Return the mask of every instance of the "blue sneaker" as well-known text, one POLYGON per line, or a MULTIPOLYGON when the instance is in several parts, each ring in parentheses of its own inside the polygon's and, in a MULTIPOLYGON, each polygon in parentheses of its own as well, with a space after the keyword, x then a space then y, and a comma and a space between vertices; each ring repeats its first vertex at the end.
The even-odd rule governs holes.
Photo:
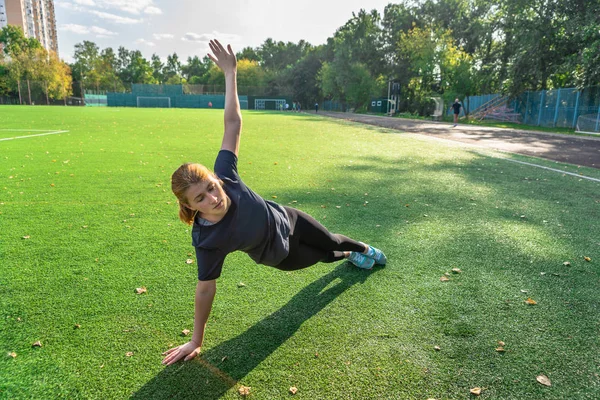
POLYGON ((375 261, 367 256, 357 252, 351 252, 350 256, 348 257, 348 261, 349 261, 356 266, 362 269, 370 269, 374 267, 375 261))
POLYGON ((370 258, 374 260, 376 264, 381 265, 385 265, 387 261, 387 259, 383 252, 380 250, 371 246, 369 246, 368 253, 365 255, 370 258))

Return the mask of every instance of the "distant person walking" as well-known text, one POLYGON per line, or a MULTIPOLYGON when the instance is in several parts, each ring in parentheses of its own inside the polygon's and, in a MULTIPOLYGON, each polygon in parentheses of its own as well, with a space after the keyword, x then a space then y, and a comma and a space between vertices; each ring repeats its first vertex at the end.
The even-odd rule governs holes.
POLYGON ((317 103, 315 103, 315 112, 318 113, 319 104, 317 103))
POLYGON ((454 114, 454 127, 456 127, 458 123, 458 116, 459 116, 462 105, 459 100, 457 97, 452 105, 453 110, 454 114))

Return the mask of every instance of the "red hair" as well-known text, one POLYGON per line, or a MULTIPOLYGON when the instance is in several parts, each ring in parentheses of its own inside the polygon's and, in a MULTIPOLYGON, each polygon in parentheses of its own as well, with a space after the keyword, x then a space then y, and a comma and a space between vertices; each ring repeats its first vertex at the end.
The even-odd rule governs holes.
POLYGON ((186 163, 182 165, 172 174, 171 183, 172 190, 179 202, 179 218, 186 224, 191 225, 193 222, 197 211, 189 208, 186 196, 187 191, 190 186, 203 182, 208 181, 210 177, 215 177, 211 171, 203 165, 196 163, 186 163))

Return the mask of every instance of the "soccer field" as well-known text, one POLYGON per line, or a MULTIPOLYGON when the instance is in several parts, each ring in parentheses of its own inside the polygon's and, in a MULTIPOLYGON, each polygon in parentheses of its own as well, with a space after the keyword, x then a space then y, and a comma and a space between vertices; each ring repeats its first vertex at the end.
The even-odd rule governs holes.
MULTIPOLYGON (((388 266, 364 272, 346 263, 323 264, 289 273, 256 264, 242 252, 228 255, 208 324, 201 358, 167 367, 161 365, 164 350, 188 340, 181 332, 192 328, 196 267, 189 227, 177 219, 178 205, 170 190, 170 174, 184 161, 202 162, 211 168, 222 141, 223 110, 44 107, 1 106, 0 111, 0 329, 0 399, 42 398, 235 399, 241 386, 251 387, 249 399, 287 399, 290 387, 297 387, 296 399, 466 399, 473 388, 481 388, 481 399, 596 399, 600 397, 600 223, 600 183, 504 160, 457 146, 387 130, 302 114, 245 111, 238 170, 245 183, 264 198, 307 211, 331 230, 380 247, 387 254, 388 266), (549 378, 551 387, 537 382, 541 374, 549 378)), ((519 160, 562 169, 564 165, 519 156, 519 160)), ((579 168, 587 176, 600 178, 599 170, 579 168)))

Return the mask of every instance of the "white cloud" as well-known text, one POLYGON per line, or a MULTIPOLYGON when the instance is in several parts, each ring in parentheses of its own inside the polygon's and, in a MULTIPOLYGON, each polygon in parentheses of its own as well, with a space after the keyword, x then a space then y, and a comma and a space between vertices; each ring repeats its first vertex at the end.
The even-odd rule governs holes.
POLYGON ((96 4, 94 0, 73 0, 75 4, 77 4, 85 6, 96 6, 96 4))
POLYGON ((135 19, 126 17, 122 17, 114 14, 103 12, 92 10, 89 12, 103 19, 119 24, 137 24, 143 22, 143 19, 135 19))
POLYGON ((59 7, 71 10, 79 11, 80 7, 77 6, 72 3, 64 1, 58 1, 58 0, 54 2, 55 7, 59 7))
POLYGON ((175 36, 172 34, 153 34, 154 39, 158 40, 167 39, 171 39, 175 36))
POLYGON ((241 36, 234 34, 227 34, 214 31, 211 33, 199 34, 190 32, 186 33, 180 40, 202 43, 207 43, 213 39, 218 39, 222 43, 237 43, 241 41, 241 36))
POLYGON ((59 31, 71 32, 82 35, 91 33, 97 35, 95 36, 99 38, 103 38, 112 37, 118 35, 116 32, 113 32, 103 28, 95 26, 86 26, 75 24, 64 24, 59 26, 59 31))
POLYGON ((204 34, 202 35, 190 32, 188 32, 180 39, 184 41, 198 42, 203 43, 203 42, 207 42, 212 38, 208 35, 204 34))
POLYGON ((103 0, 100 6, 107 9, 116 9, 134 14, 139 14, 148 8, 154 8, 160 11, 157 7, 153 7, 153 0, 103 0))
POLYGON ((86 26, 75 24, 64 24, 59 26, 59 30, 62 31, 71 32, 79 34, 86 34, 90 32, 88 27, 86 26))
POLYGON ((144 13, 146 14, 153 15, 159 15, 163 13, 162 10, 157 7, 153 6, 149 6, 144 9, 144 13))
POLYGON ((98 8, 106 10, 116 10, 133 14, 138 15, 143 12, 149 15, 157 15, 162 14, 162 10, 154 5, 152 0, 103 0, 99 1, 95 0, 73 0, 69 1, 65 0, 56 0, 55 6, 75 11, 86 12, 99 13, 101 12, 92 10, 89 8, 98 8))
POLYGON ((107 37, 119 35, 115 32, 113 32, 103 28, 95 26, 90 27, 90 31, 98 35, 97 36, 97 37, 101 37, 100 34, 103 37, 107 37))
POLYGON ((138 39, 134 42, 137 44, 145 45, 150 47, 154 47, 156 43, 148 41, 142 38, 140 39, 138 39))

